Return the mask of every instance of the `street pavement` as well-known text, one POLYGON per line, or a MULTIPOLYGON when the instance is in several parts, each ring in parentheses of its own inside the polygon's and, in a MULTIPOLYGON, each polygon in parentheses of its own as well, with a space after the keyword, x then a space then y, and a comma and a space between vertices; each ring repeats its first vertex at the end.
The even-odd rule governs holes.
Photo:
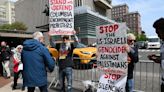
MULTIPOLYGON (((12 76, 10 79, 6 79, 2 77, 0 77, 0 92, 28 92, 25 90, 26 91, 21 91, 21 89, 13 90, 12 91, 13 78, 12 76)), ((20 79, 18 81, 18 86, 22 86, 21 85, 20 83, 23 81, 20 79)))
MULTIPOLYGON (((12 90, 13 81, 13 77, 9 78, 11 79, 6 79, 2 77, 0 77, 0 92, 27 92, 27 88, 26 87, 24 91, 21 90, 22 83, 22 79, 20 77, 18 80, 18 89, 14 90, 12 90)), ((54 88, 52 87, 47 89, 49 90, 47 91, 52 92, 60 92, 58 88, 54 88)), ((73 88, 73 92, 82 92, 82 90, 75 88, 73 88)), ((35 92, 40 92, 38 88, 37 87, 35 92)), ((51 82, 47 83, 49 84, 51 82)), ((50 77, 49 81, 50 79, 51 79, 50 77)))
POLYGON ((0 77, 0 88, 9 83, 13 80, 10 79, 5 79, 4 77, 0 77))
MULTIPOLYGON (((24 91, 21 90, 22 81, 23 80, 19 79, 18 84, 19 89, 13 90, 12 89, 13 82, 9 82, 8 84, 4 84, 4 85, 0 87, 0 92, 27 92, 27 88, 26 87, 24 91)), ((49 92, 60 92, 53 89, 49 89, 48 88, 49 92)), ((38 88, 37 87, 35 92, 40 92, 38 88)), ((3 82, 5 81, 7 80, 3 80, 3 82)), ((3 84, 1 83, 0 83, 1 85, 3 84)), ((12 79, 13 79, 13 78, 12 77, 12 79)))

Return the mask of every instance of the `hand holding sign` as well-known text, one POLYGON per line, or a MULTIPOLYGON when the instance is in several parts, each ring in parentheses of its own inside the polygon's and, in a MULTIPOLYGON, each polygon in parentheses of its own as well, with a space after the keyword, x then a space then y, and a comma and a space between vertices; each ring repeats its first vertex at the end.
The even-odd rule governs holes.
POLYGON ((127 60, 129 64, 131 62, 131 58, 128 56, 127 60))
POLYGON ((74 31, 73 29, 73 35, 77 34, 76 33, 75 29, 74 31))
POLYGON ((125 46, 126 47, 126 51, 129 52, 130 52, 130 47, 127 43, 125 46))

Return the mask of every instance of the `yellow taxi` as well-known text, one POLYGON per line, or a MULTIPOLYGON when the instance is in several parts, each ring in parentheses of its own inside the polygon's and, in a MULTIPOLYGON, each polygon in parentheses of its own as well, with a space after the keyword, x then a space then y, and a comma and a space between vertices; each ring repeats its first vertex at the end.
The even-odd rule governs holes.
MULTIPOLYGON (((75 65, 76 64, 91 64, 96 63, 96 48, 94 47, 88 47, 85 45, 81 43, 78 43, 74 46, 76 47, 73 52, 73 57, 75 65)), ((59 54, 57 50, 56 49, 51 47, 52 46, 48 46, 48 49, 52 56, 56 58, 57 60, 59 56, 58 54, 59 54)))

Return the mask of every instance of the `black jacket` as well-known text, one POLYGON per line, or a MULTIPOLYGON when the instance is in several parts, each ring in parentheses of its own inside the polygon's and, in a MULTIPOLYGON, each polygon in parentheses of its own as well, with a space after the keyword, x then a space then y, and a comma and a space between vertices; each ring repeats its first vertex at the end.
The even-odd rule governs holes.
MULTIPOLYGON (((77 39, 76 35, 74 35, 74 43, 73 43, 70 44, 70 48, 68 49, 68 53, 65 59, 58 59, 57 62, 58 60, 58 65, 60 70, 63 69, 65 69, 67 67, 73 67, 74 65, 73 61, 73 57, 72 54, 73 56, 73 51, 76 46, 73 44, 77 42, 78 42, 78 37, 77 39)), ((51 40, 53 39, 50 39, 50 45, 54 48, 56 48, 59 53, 60 47, 62 43, 56 43, 51 40)), ((60 55, 59 54, 59 56, 60 56, 60 55)))
POLYGON ((9 60, 12 54, 10 48, 8 47, 0 47, 0 53, 1 61, 8 60, 9 60))
MULTIPOLYGON (((73 56, 72 58, 74 48, 75 48, 73 44, 71 42, 71 47, 67 50, 69 51, 65 59, 60 59, 58 60, 58 64, 60 69, 65 69, 67 67, 73 67, 74 65, 73 60, 73 56)), ((56 47, 55 47, 58 51, 59 53, 60 45, 62 44, 56 44, 56 47)))

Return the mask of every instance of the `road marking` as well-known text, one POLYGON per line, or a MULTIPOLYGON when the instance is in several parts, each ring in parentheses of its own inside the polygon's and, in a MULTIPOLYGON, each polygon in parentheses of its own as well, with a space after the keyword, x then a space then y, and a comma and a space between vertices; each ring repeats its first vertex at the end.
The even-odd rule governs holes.
POLYGON ((144 49, 140 49, 137 51, 144 52, 159 52, 161 50, 158 50, 160 49, 156 50, 144 49))

